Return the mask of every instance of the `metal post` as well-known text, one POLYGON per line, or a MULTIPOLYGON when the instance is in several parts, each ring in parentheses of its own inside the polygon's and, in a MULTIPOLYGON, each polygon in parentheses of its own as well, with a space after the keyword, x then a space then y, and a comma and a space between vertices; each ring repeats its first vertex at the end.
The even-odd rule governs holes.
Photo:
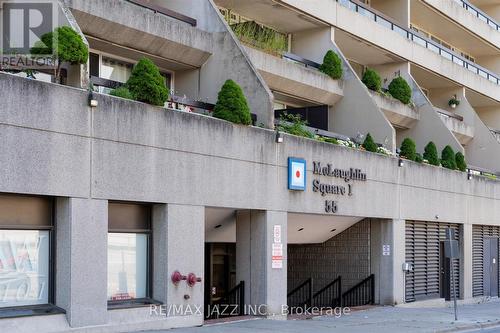
POLYGON ((309 301, 308 303, 310 307, 314 306, 312 305, 313 299, 313 280, 311 277, 309 285, 309 301))
POLYGON ((239 314, 241 315, 245 315, 244 306, 245 308, 245 285, 244 281, 241 281, 240 284, 240 298, 239 307, 240 305, 239 314))

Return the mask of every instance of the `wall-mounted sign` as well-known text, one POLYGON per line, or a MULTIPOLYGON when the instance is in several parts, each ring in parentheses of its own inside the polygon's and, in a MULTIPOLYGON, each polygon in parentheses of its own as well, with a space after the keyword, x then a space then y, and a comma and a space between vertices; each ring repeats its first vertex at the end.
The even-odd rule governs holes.
POLYGON ((272 260, 272 268, 275 269, 282 269, 283 267, 283 247, 281 233, 281 225, 274 225, 273 228, 273 233, 272 254, 271 252, 272 260))
POLYGON ((382 247, 382 255, 385 256, 390 256, 391 251, 390 249, 390 245, 386 244, 385 243, 382 247))
MULTIPOLYGON (((319 177, 314 179, 313 178, 312 187, 313 192, 320 193, 322 197, 329 195, 352 196, 353 194, 353 181, 366 181, 367 178, 365 173, 363 173, 361 169, 352 168, 346 169, 335 168, 331 163, 323 164, 317 161, 313 161, 313 174, 319 177), (335 184, 328 182, 324 182, 319 176, 334 178, 338 178, 344 181, 343 183, 335 184)), ((337 213, 338 209, 337 201, 333 200, 325 200, 324 207, 326 213, 337 213)))
POLYGON ((304 191, 306 187, 306 162, 304 159, 289 157, 288 160, 288 189, 293 190, 304 191))

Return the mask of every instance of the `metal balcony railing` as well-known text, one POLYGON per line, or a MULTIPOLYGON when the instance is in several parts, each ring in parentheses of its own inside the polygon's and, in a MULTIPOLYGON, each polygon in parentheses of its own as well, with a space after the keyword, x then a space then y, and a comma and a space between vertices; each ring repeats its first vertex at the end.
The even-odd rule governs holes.
POLYGON ((495 30, 500 31, 500 25, 492 18, 476 7, 471 4, 467 1, 463 0, 454 0, 459 4, 466 10, 478 18, 483 21, 495 30))
POLYGON ((334 0, 343 6, 368 18, 381 25, 422 46, 459 65, 467 69, 476 74, 481 76, 498 85, 500 85, 500 76, 478 65, 447 48, 406 28, 402 27, 383 17, 376 11, 354 1, 348 0, 334 0))

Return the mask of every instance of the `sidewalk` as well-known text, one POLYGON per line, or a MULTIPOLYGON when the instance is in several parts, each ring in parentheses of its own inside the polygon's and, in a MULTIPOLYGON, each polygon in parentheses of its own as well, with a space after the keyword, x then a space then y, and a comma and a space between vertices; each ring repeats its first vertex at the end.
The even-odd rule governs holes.
POLYGON ((154 332, 183 333, 251 333, 255 332, 292 333, 328 333, 335 332, 358 333, 421 332, 443 332, 471 330, 500 325, 500 301, 493 301, 488 303, 458 306, 458 321, 454 322, 453 308, 411 308, 389 307, 376 307, 368 310, 358 311, 340 318, 330 317, 318 317, 308 320, 297 320, 277 321, 261 319, 254 319, 235 322, 210 325, 194 328, 177 329, 168 331, 156 331, 154 332))

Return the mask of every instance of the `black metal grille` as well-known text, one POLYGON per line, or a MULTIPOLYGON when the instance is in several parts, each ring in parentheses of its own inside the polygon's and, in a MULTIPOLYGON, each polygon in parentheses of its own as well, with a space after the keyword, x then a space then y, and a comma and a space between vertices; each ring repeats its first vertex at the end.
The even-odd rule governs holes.
POLYGON ((372 274, 342 294, 342 306, 350 307, 361 306, 370 304, 374 304, 375 296, 375 283, 374 274, 372 274))

